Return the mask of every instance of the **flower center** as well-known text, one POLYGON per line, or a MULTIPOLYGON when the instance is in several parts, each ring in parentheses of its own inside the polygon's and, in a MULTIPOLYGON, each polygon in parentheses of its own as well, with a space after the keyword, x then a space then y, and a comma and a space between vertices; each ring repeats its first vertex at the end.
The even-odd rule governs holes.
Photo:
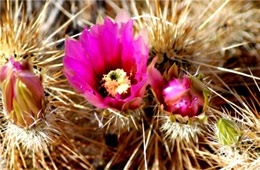
POLYGON ((108 74, 104 75, 102 79, 103 85, 102 85, 106 90, 109 94, 110 95, 114 97, 118 94, 120 94, 127 93, 127 92, 131 85, 131 83, 126 73, 121 69, 117 69, 109 72, 108 74))

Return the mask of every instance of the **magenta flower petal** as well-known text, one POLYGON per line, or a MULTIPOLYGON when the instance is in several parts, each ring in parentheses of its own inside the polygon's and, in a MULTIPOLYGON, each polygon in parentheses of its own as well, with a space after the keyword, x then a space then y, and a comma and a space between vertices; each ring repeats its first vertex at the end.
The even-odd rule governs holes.
POLYGON ((175 104, 168 106, 170 107, 169 111, 173 113, 182 115, 183 116, 188 116, 192 117, 190 116, 196 115, 197 112, 195 112, 195 115, 193 113, 193 109, 192 111, 190 97, 189 95, 184 95, 186 96, 182 96, 182 98, 178 101, 174 103, 175 104))
POLYGON ((97 83, 96 78, 91 72, 87 72, 85 71, 89 69, 86 69, 83 64, 78 62, 74 59, 67 57, 65 58, 64 59, 64 66, 67 68, 72 68, 70 69, 66 69, 65 68, 64 73, 68 80, 69 79, 73 87, 77 89, 80 92, 84 92, 82 91, 86 90, 86 86, 82 86, 81 84, 88 84, 89 87, 95 88, 97 87, 97 83))
POLYGON ((130 98, 132 95, 132 97, 143 96, 145 92, 146 87, 148 83, 147 80, 148 79, 147 75, 144 75, 143 79, 141 81, 136 84, 132 86, 131 90, 131 94, 130 98))
POLYGON ((196 116, 197 112, 198 113, 200 106, 202 109, 203 104, 200 104, 199 101, 198 97, 194 97, 192 100, 191 105, 192 112, 191 110, 192 115, 190 116, 196 116))
POLYGON ((72 39, 67 39, 65 42, 65 52, 66 56, 68 56, 73 59, 76 60, 82 64, 86 65, 87 67, 88 65, 88 63, 86 59, 86 55, 83 55, 85 51, 84 52, 84 48, 81 45, 81 43, 72 39))
POLYGON ((93 105, 99 108, 107 108, 107 106, 104 101, 101 95, 99 94, 94 90, 86 90, 84 93, 84 95, 86 99, 87 100, 93 105))
POLYGON ((183 77, 185 78, 181 80, 179 79, 175 79, 169 82, 168 86, 163 90, 164 100, 167 105, 171 105, 177 101, 189 91, 190 86, 190 82, 187 77, 183 77))
POLYGON ((129 101, 124 103, 122 107, 122 110, 128 110, 130 108, 131 109, 135 109, 139 108, 141 103, 142 103, 142 98, 140 97, 135 97, 137 98, 133 98, 133 99, 129 101))
POLYGON ((162 104, 163 100, 163 88, 164 88, 166 84, 165 85, 165 80, 163 78, 161 74, 154 66, 156 64, 157 60, 157 58, 154 58, 150 65, 148 67, 148 75, 149 83, 152 87, 153 91, 154 91, 157 98, 162 104))
POLYGON ((110 98, 105 98, 105 101, 104 102, 108 105, 106 106, 110 106, 110 108, 114 108, 118 110, 125 111, 129 110, 127 109, 131 109, 133 110, 139 108, 141 103, 142 103, 142 99, 141 97, 137 97, 130 99, 126 100, 122 100, 109 97, 110 98))
POLYGON ((133 30, 133 23, 134 22, 130 21, 128 22, 122 26, 121 31, 122 45, 122 55, 121 53, 122 61, 122 67, 128 74, 132 72, 136 72, 136 67, 137 62, 135 56, 136 49, 134 47, 133 30))
POLYGON ((98 37, 96 37, 92 35, 94 31, 92 30, 99 29, 97 28, 101 26, 96 26, 91 29, 91 33, 89 33, 87 29, 84 29, 84 30, 80 38, 81 45, 80 46, 85 49, 84 50, 81 55, 85 55, 86 58, 85 61, 88 61, 93 68, 92 68, 95 73, 95 74, 104 73, 105 73, 106 68, 105 65, 105 61, 103 57, 102 56, 101 49, 100 51, 98 37))
POLYGON ((90 31, 89 33, 87 29, 84 29, 83 33, 80 38, 81 43, 87 54, 89 60, 92 65, 95 65, 94 69, 96 73, 104 73, 108 70, 114 69, 119 67, 121 62, 120 57, 120 50, 121 48, 118 34, 119 30, 118 26, 108 19, 105 19, 104 24, 103 26, 99 25, 93 26, 90 31), (115 68, 109 68, 113 66, 115 68), (108 42, 109 44, 109 49, 108 46, 108 42))
POLYGON ((133 23, 134 22, 130 21, 122 25, 121 29, 122 37, 122 45, 123 43, 122 51, 122 68, 128 73, 132 73, 138 74, 134 77, 139 78, 144 74, 146 73, 147 69, 146 67, 147 63, 149 50, 147 46, 147 45, 141 36, 139 36, 139 38, 135 40, 133 37, 133 23))
POLYGON ((141 38, 143 37, 139 37, 135 42, 134 45, 136 50, 135 53, 136 63, 138 63, 137 67, 136 78, 141 78, 145 73, 146 75, 147 69, 147 62, 148 58, 149 50, 146 44, 145 45, 145 41, 141 38))
POLYGON ((147 84, 147 79, 145 76, 142 81, 132 86, 131 91, 131 96, 129 97, 127 102, 122 106, 122 110, 127 110, 129 108, 135 109, 139 107, 140 106, 142 102, 142 98, 138 96, 143 96, 145 93, 146 88, 147 84))
POLYGON ((99 32, 99 35, 103 37, 102 38, 100 37, 99 36, 100 46, 103 50, 101 50, 102 54, 103 57, 104 55, 106 62, 106 68, 109 70, 115 69, 120 67, 121 63, 121 59, 120 55, 121 51, 121 46, 119 34, 119 29, 118 25, 113 23, 113 22, 108 19, 105 19, 104 26, 101 32, 99 32), (109 41, 109 48, 107 48, 107 44, 109 41))
POLYGON ((84 50, 79 42, 72 40, 66 40, 65 46, 66 45, 65 51, 66 55, 64 58, 64 68, 65 66, 64 73, 68 80, 69 79, 73 87, 77 89, 80 92, 84 92, 85 89, 86 91, 86 86, 82 86, 82 84, 88 84, 89 87, 96 88, 97 86, 97 80, 96 75, 92 69, 92 65, 85 59, 87 59, 85 55, 84 54, 84 50))

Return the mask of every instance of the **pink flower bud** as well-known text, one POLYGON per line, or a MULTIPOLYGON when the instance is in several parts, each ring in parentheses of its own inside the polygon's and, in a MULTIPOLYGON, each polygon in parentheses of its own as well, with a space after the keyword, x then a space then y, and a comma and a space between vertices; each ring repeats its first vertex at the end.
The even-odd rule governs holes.
POLYGON ((44 114, 44 92, 42 84, 39 78, 33 72, 30 68, 28 62, 21 63, 17 62, 11 57, 9 62, 0 68, 0 80, 2 91, 5 117, 13 123, 18 126, 26 128, 31 128, 39 119, 43 118, 44 114))
POLYGON ((201 104, 199 101, 198 96, 192 95, 192 93, 190 93, 191 88, 191 82, 186 75, 183 79, 179 78, 177 78, 169 82, 169 83, 163 90, 163 95, 164 101, 167 107, 167 110, 175 114, 179 114, 183 116, 188 116, 190 117, 198 115, 198 111, 203 107, 203 101, 201 104))
POLYGON ((185 116, 192 117, 197 116, 202 113, 205 104, 207 104, 207 95, 204 95, 204 87, 200 80, 195 77, 189 77, 185 75, 183 77, 179 77, 177 65, 173 65, 167 73, 166 71, 163 77, 161 74, 154 66, 157 60, 156 57, 152 62, 148 68, 148 72, 149 82, 150 83, 158 101, 160 102, 163 109, 169 113, 174 114, 182 115, 184 118, 185 116))

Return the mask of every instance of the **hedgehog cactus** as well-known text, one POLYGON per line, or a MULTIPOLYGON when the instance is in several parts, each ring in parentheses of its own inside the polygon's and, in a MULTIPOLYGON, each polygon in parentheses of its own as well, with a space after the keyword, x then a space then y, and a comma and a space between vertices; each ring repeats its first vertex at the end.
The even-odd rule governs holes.
POLYGON ((206 1, 184 0, 173 1, 147 0, 118 1, 116 0, 75 2, 71 0, 65 1, 17 1, 2 0, 0 4, 0 111, 2 115, 0 119, 0 169, 181 169, 256 169, 260 167, 260 127, 259 72, 260 36, 259 27, 260 15, 259 4, 255 1, 242 1, 218 0, 206 1))

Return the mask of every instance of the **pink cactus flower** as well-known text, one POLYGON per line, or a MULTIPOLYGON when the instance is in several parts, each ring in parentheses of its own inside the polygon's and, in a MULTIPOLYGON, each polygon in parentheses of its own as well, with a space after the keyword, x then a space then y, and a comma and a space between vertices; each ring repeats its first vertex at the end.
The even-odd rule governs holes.
POLYGON ((199 115, 202 111, 202 109, 204 105, 204 99, 202 90, 199 90, 194 87, 194 85, 189 77, 185 75, 184 76, 180 78, 176 77, 172 73, 168 73, 168 77, 169 79, 168 80, 164 77, 161 74, 154 66, 156 62, 156 59, 154 59, 151 64, 148 68, 148 74, 150 83, 155 94, 158 100, 162 105, 163 109, 172 114, 178 114, 184 116, 193 117, 199 115))
POLYGON ((65 43, 64 73, 72 87, 76 89, 79 93, 83 94, 88 102, 99 108, 110 108, 122 111, 129 109, 135 109, 140 107, 147 83, 147 71, 148 49, 145 37, 139 35, 135 40, 133 36, 133 22, 127 15, 123 15, 114 22, 109 19, 105 19, 103 25, 98 24, 94 26, 89 31, 86 27, 82 33, 79 40, 67 39, 65 43))
POLYGON ((30 66, 27 62, 21 63, 14 61, 13 57, 11 57, 9 62, 0 68, 0 81, 2 90, 4 109, 4 113, 7 119, 8 119, 13 123, 20 127, 29 128, 35 124, 37 120, 41 119, 43 117, 44 107, 44 92, 42 84, 39 78, 34 74, 30 68, 30 66))

